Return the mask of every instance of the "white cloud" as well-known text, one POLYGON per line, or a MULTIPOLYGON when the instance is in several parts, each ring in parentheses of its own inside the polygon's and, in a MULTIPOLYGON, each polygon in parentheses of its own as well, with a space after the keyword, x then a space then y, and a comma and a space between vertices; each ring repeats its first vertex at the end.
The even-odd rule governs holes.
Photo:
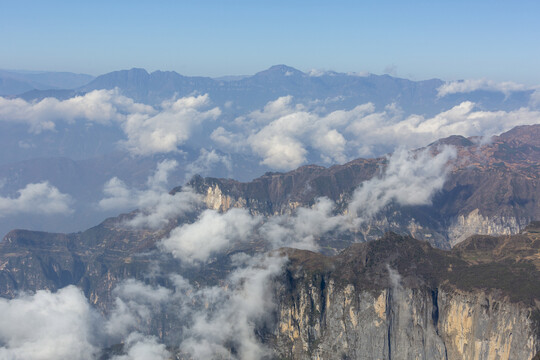
MULTIPOLYGON (((417 115, 404 116, 403 111, 394 104, 389 104, 381 111, 376 111, 375 106, 370 103, 359 105, 350 110, 339 110, 324 114, 324 108, 312 110, 303 105, 295 105, 291 96, 287 96, 268 103, 262 110, 253 112, 239 119, 227 130, 223 127, 216 128, 211 138, 220 146, 233 151, 245 151, 249 149, 261 159, 261 163, 275 170, 291 170, 318 157, 322 163, 332 164, 345 162, 353 158, 378 156, 392 152, 398 147, 418 148, 444 137, 452 135, 473 136, 490 136, 509 130, 515 126, 540 123, 540 111, 524 108, 508 111, 490 111, 478 110, 475 103, 466 101, 432 117, 417 115), (235 133, 232 128, 239 129, 235 133)), ((540 103, 535 92, 531 97, 531 105, 540 103)))
POLYGON ((307 72, 308 76, 313 77, 320 77, 326 75, 327 72, 324 70, 316 69, 312 69, 307 72))
POLYGON ((334 202, 327 198, 318 198, 313 208, 298 207, 293 215, 289 215, 273 216, 267 219, 260 229, 260 234, 271 243, 273 248, 290 247, 315 251, 318 249, 317 238, 327 232, 340 228, 347 219, 339 215, 334 215, 335 206, 334 202))
POLYGON ((489 136, 507 131, 516 126, 540 123, 540 112, 524 108, 511 111, 476 111, 474 102, 464 102, 431 118, 427 118, 417 115, 412 115, 404 119, 388 110, 380 113, 373 113, 355 120, 347 128, 346 135, 352 134, 355 138, 350 140, 350 146, 356 146, 365 153, 359 155, 368 156, 377 155, 382 151, 391 152, 394 148, 401 147, 411 148, 424 146, 441 138, 452 135, 473 136, 489 136))
POLYGON ((292 96, 278 98, 275 102, 268 103, 262 111, 249 114, 250 124, 256 126, 247 138, 247 142, 253 151, 262 158, 261 163, 275 169, 284 170, 291 170, 306 162, 308 154, 308 146, 320 151, 322 161, 328 163, 344 162, 349 159, 346 154, 347 146, 347 140, 339 129, 356 118, 372 110, 374 105, 370 104, 360 105, 348 111, 339 110, 324 116, 309 112, 302 106, 292 106, 292 96), (263 127, 259 127, 262 123, 263 127))
POLYGON ((347 158, 345 154, 346 146, 347 141, 344 136, 335 129, 330 129, 332 130, 322 131, 321 133, 314 136, 313 146, 321 151, 321 156, 322 160, 326 163, 331 163, 335 162, 339 163, 343 163, 347 161, 347 158))
POLYGON ((28 102, 20 98, 12 99, 0 98, 0 121, 19 122, 29 124, 31 132, 38 133, 48 130, 53 130, 57 121, 71 122, 79 120, 108 124, 112 121, 125 121, 126 115, 131 113, 150 114, 155 113, 154 109, 147 105, 136 103, 131 99, 122 95, 116 90, 95 90, 84 95, 75 97, 65 100, 60 100, 53 98, 46 98, 37 102, 28 102))
MULTIPOLYGON (((254 111, 247 115, 247 117, 251 122, 255 122, 261 124, 266 124, 280 117, 288 115, 294 112, 299 112, 305 110, 305 107, 301 104, 297 104, 293 106, 293 97, 290 95, 286 96, 280 97, 278 99, 268 102, 262 110, 258 110, 254 111)), ((237 123, 243 123, 246 119, 242 117, 234 121, 237 123)))
POLYGON ((104 186, 104 190, 103 191, 106 197, 99 201, 99 205, 102 209, 106 210, 117 209, 124 209, 133 208, 137 206, 138 201, 137 197, 132 195, 133 190, 127 187, 127 185, 121 180, 116 177, 114 177, 107 182, 104 186))
POLYGON ((190 136, 193 129, 204 121, 210 119, 215 119, 221 115, 220 109, 216 107, 205 111, 201 109, 209 106, 209 100, 208 95, 201 95, 196 97, 188 97, 179 99, 175 101, 166 101, 162 103, 161 111, 156 114, 140 113, 132 114, 127 117, 126 121, 122 123, 122 127, 128 138, 126 141, 120 142, 124 147, 133 154, 142 155, 149 155, 159 153, 177 152, 177 147, 185 142, 190 136))
POLYGON ((137 331, 147 323, 162 303, 169 302, 174 291, 161 287, 147 285, 133 279, 129 279, 118 285, 113 291, 116 301, 110 317, 104 318, 93 309, 80 289, 71 285, 54 292, 47 290, 40 290, 33 294, 23 294, 14 299, 0 299, 0 359, 47 360, 51 359, 68 360, 89 360, 97 358, 103 348, 114 343, 124 343, 125 355, 113 357, 117 360, 170 359, 170 354, 163 344, 159 344, 155 337, 143 335, 137 331))
POLYGON ((211 133, 210 137, 214 142, 220 146, 225 149, 230 150, 237 152, 242 151, 245 146, 243 143, 243 134, 236 134, 231 132, 220 126, 219 126, 211 133))
POLYGON ((193 210, 200 202, 200 195, 193 192, 191 188, 185 187, 173 195, 168 192, 168 178, 171 171, 175 169, 178 165, 175 160, 164 160, 158 164, 156 172, 148 178, 146 189, 141 190, 130 188, 122 181, 115 177, 110 180, 105 184, 104 189, 105 198, 99 201, 99 206, 104 210, 118 209, 125 210, 138 208, 140 211, 130 220, 126 224, 133 227, 141 227, 158 228, 161 226, 166 225, 171 218, 184 214, 193 210))
POLYGON ((206 120, 215 119, 222 113, 218 107, 206 110, 210 103, 208 95, 193 96, 163 102, 158 109, 151 106, 138 103, 129 98, 122 95, 116 90, 95 90, 84 95, 75 97, 65 100, 60 100, 53 98, 46 98, 37 102, 30 102, 20 99, 7 99, 0 96, 0 121, 18 122, 28 124, 31 132, 36 133, 49 130, 54 130, 56 122, 86 121, 121 127, 128 139, 119 143, 134 155, 146 155, 173 152, 190 137, 192 130, 206 120))
POLYGON ((484 79, 468 79, 466 80, 446 82, 437 89, 438 93, 438 97, 443 97, 450 94, 461 93, 470 93, 478 90, 502 92, 507 96, 512 92, 529 90, 530 88, 525 85, 509 81, 505 82, 496 82, 492 80, 484 79))
POLYGON ((151 286, 134 279, 127 279, 116 286, 113 291, 115 298, 114 307, 106 322, 102 325, 109 338, 116 342, 120 342, 125 336, 134 331, 138 331, 142 330, 143 324, 147 324, 151 319, 153 313, 156 313, 162 303, 169 301, 172 294, 172 290, 159 286, 151 286))
POLYGON ((201 214, 196 222, 191 224, 185 224, 172 230, 169 236, 161 242, 161 246, 165 251, 170 252, 176 257, 188 264, 207 261, 209 257, 217 252, 225 249, 235 242, 244 241, 253 235, 254 228, 260 221, 260 218, 251 216, 247 210, 234 208, 224 213, 220 213, 214 210, 206 210, 201 214))
POLYGON ((272 135, 272 129, 265 128, 249 139, 252 149, 264 159, 260 163, 274 169, 285 170, 291 170, 306 162, 306 156, 308 152, 304 147, 303 143, 293 137, 278 132, 272 135))
POLYGON ((540 105, 540 89, 537 89, 531 94, 529 104, 533 107, 538 107, 536 106, 540 105))
POLYGON ((230 176, 232 176, 232 165, 231 161, 230 156, 224 155, 219 154, 214 150, 209 151, 203 148, 201 148, 199 157, 195 161, 186 166, 185 171, 186 171, 185 180, 186 181, 190 180, 193 176, 197 174, 202 176, 206 176, 210 171, 218 165, 221 164, 226 168, 230 176))
POLYGON ((226 358, 247 360, 260 359, 271 354, 270 350, 262 345, 255 334, 255 329, 270 321, 269 316, 276 305, 271 295, 272 278, 280 274, 286 261, 285 257, 255 256, 247 260, 247 265, 236 269, 231 273, 225 282, 226 286, 207 288, 197 290, 187 285, 180 277, 176 278, 184 292, 186 312, 190 314, 191 320, 186 327, 183 335, 184 339, 180 345, 181 350, 195 359, 203 359, 226 358))
POLYGON ((17 191, 18 197, 13 198, 9 197, 0 197, 0 217, 19 214, 23 213, 28 214, 41 214, 45 215, 60 214, 69 214, 73 212, 70 206, 73 202, 71 198, 68 194, 61 193, 58 189, 47 182, 27 184, 24 188, 17 191))
POLYGON ((69 286, 54 293, 44 290, 37 291, 34 295, 24 295, 12 300, 0 299, 0 354, 0 358, 5 359, 45 360, 52 359, 66 360, 77 359, 92 359, 96 356, 99 349, 99 340, 96 336, 93 328, 98 322, 99 318, 89 305, 82 291, 73 286, 69 286))
POLYGON ((429 205, 434 194, 442 188, 446 179, 448 161, 456 157, 456 150, 451 147, 445 147, 434 157, 428 149, 415 153, 402 150, 398 151, 389 158, 387 166, 382 177, 376 177, 362 183, 354 192, 348 207, 349 214, 362 218, 372 217, 387 205, 394 201, 403 206, 416 205, 429 205))
POLYGON ((316 238, 330 231, 348 226, 350 219, 341 215, 334 215, 335 205, 329 198, 319 198, 312 208, 298 207, 292 215, 271 216, 266 218, 251 215, 247 209, 234 208, 222 213, 215 210, 204 210, 194 223, 184 224, 172 230, 168 236, 160 242, 160 248, 165 251, 182 260, 184 265, 189 266, 207 261, 214 255, 241 243, 261 239, 267 242, 270 248, 291 247, 316 251, 318 247, 316 238))
POLYGON ((111 359, 113 360, 166 360, 171 359, 171 355, 166 349, 165 345, 159 343, 155 337, 151 337, 145 336, 139 333, 132 333, 127 338, 124 345, 124 351, 126 351, 126 355, 115 356, 111 359))

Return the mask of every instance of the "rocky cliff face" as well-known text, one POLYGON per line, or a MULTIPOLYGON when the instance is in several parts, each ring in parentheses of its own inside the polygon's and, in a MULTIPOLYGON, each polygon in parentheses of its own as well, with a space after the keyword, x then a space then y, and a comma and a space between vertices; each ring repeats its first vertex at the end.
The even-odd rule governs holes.
POLYGON ((276 343, 280 357, 299 359, 531 359, 540 346, 531 317, 531 311, 514 304, 498 301, 483 293, 476 294, 448 292, 444 290, 431 292, 393 286, 378 293, 357 289, 352 285, 338 287, 331 279, 324 291, 319 284, 311 284, 298 290, 294 301, 280 307, 276 343))
MULTIPOLYGON (((255 331, 277 358, 308 359, 531 359, 540 349, 540 223, 532 223, 520 236, 472 236, 449 251, 433 248, 428 243, 390 233, 378 240, 355 244, 336 256, 327 256, 317 253, 293 249, 279 250, 290 259, 282 274, 274 279, 274 309, 271 324, 255 331)), ((141 237, 125 241, 130 235, 108 224, 107 232, 101 228, 91 230, 103 241, 93 243, 90 234, 52 235, 44 239, 31 232, 13 232, 2 245, 1 270, 3 296, 10 297, 19 289, 57 289, 70 283, 79 285, 93 304, 104 309, 109 305, 111 289, 122 279, 135 278, 143 280, 152 261, 152 240, 141 237), (135 250, 130 247, 129 243, 137 245, 135 250)), ((182 274, 186 278, 202 284, 219 284, 230 264, 226 254, 224 259, 182 274)), ((158 313, 151 320, 150 328, 163 342, 180 337, 183 324, 171 322, 176 317, 158 313)), ((163 273, 180 268, 178 262, 160 262, 163 273)))
MULTIPOLYGON (((507 248, 510 237, 490 238, 489 250, 495 253, 506 247, 504 259, 487 255, 485 244, 488 238, 470 239, 467 243, 467 256, 461 249, 450 252, 439 252, 411 239, 388 235, 381 240, 353 247, 334 258, 295 250, 288 251, 291 263, 276 292, 279 306, 276 312, 276 327, 271 341, 280 358, 307 359, 532 359, 540 349, 540 304, 538 280, 533 280, 536 285, 529 287, 531 298, 510 298, 513 287, 526 286, 527 281, 512 268, 504 268, 511 259, 520 262, 517 248, 507 248), (482 276, 464 279, 463 274, 496 269, 495 287, 486 287, 482 276), (480 260, 482 252, 486 257, 480 260)), ((527 252, 535 265, 531 270, 531 277, 539 274, 538 234, 533 232, 525 237, 534 242, 527 252)))
POLYGON ((507 235, 516 234, 526 227, 526 226, 531 219, 527 217, 505 216, 483 216, 478 208, 467 214, 460 214, 448 228, 448 237, 451 247, 463 241, 470 236, 474 234, 493 235, 507 235))

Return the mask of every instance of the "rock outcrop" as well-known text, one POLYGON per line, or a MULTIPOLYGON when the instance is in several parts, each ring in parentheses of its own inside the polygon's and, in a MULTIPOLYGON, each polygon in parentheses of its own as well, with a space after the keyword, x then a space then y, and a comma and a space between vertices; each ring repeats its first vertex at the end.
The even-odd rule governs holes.
POLYGON ((527 232, 517 236, 488 237, 482 236, 471 238, 452 251, 440 251, 414 239, 390 234, 377 241, 355 245, 334 257, 297 250, 284 250, 291 260, 286 273, 278 283, 276 294, 278 306, 274 333, 269 338, 279 358, 306 359, 532 359, 540 349, 540 236, 538 224, 532 225, 527 232))
POLYGON ((357 289, 352 285, 337 287, 331 279, 323 291, 319 284, 310 284, 305 288, 299 289, 298 297, 286 306, 280 306, 276 345, 280 357, 296 359, 484 359, 531 359, 540 347, 538 335, 534 333, 534 326, 530 309, 495 299, 483 293, 462 293, 443 290, 433 292, 404 288, 398 286, 376 292, 357 289))

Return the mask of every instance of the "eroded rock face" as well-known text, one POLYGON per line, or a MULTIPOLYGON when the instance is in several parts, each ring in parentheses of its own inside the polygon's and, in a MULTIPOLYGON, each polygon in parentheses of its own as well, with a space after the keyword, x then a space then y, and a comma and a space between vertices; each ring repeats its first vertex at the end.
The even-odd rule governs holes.
POLYGON ((452 251, 440 251, 418 241, 389 234, 380 240, 354 246, 334 258, 293 250, 289 251, 290 264, 285 275, 277 284, 276 293, 277 304, 275 327, 270 341, 279 358, 302 359, 532 359, 540 349, 540 264, 539 231, 536 226, 520 236, 482 237, 471 238, 452 251), (518 264, 525 262, 529 264, 527 272, 519 273, 518 264), (527 287, 526 297, 517 294, 522 287, 527 287), (489 283, 484 275, 495 278, 489 283))
POLYGON ((454 223, 448 228, 448 239, 451 246, 453 246, 465 240, 470 236, 475 234, 488 235, 511 235, 516 234, 523 230, 529 222, 534 219, 523 217, 519 218, 514 216, 483 216, 478 208, 467 214, 463 215, 463 214, 457 216, 454 223))
POLYGON ((538 338, 533 329, 530 310, 511 303, 498 301, 483 293, 473 294, 442 291, 430 292, 396 286, 376 292, 357 289, 351 284, 339 288, 330 280, 325 291, 321 289, 320 284, 309 284, 299 289, 294 302, 280 302, 278 326, 276 333, 276 347, 279 357, 298 359, 497 359, 531 359, 540 348, 538 338))
POLYGON ((439 297, 439 324, 440 334, 445 343, 449 359, 531 359, 540 348, 538 336, 534 331, 535 326, 530 309, 509 302, 501 301, 483 293, 452 293, 442 291, 439 297))
MULTIPOLYGON (((273 320, 254 332, 280 358, 307 359, 529 359, 540 350, 540 222, 534 222, 518 236, 472 236, 449 251, 432 248, 427 242, 390 233, 377 240, 355 244, 337 255, 331 256, 295 249, 279 250, 290 259, 283 271, 273 280, 275 307, 268 317, 273 320)), ((12 297, 18 289, 57 289, 70 282, 81 287, 91 302, 105 311, 111 306, 110 292, 121 279, 134 278, 144 281, 152 256, 153 240, 128 239, 129 232, 120 232, 110 223, 111 227, 94 229, 101 242, 92 242, 91 234, 78 234, 72 238, 58 234, 48 235, 20 231, 11 233, 0 246, 4 252, 0 259, 3 296, 12 297), (145 251, 147 257, 140 256, 129 244, 145 251)), ((177 344, 182 331, 182 321, 164 309, 159 309, 146 326, 152 334, 168 345, 177 344)), ((201 284, 218 285, 230 269, 230 261, 224 256, 208 266, 184 272, 181 276, 201 284)), ((180 263, 161 263, 165 275, 180 267, 180 263)), ((172 286, 163 280, 160 286, 172 286)))

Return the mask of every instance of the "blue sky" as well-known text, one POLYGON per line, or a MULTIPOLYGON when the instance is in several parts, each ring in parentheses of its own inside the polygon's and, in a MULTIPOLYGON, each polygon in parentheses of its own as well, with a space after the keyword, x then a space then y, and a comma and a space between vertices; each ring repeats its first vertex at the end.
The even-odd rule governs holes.
POLYGON ((383 1, 238 1, 232 0, 210 1, 12 1, 0 0, 0 69, 15 69, 67 71, 97 74, 134 67, 142 67, 148 70, 173 70, 186 75, 217 76, 231 74, 251 74, 275 64, 286 64, 305 71, 311 69, 381 73, 389 72, 395 75, 419 80, 434 77, 450 80, 465 78, 488 78, 500 81, 507 80, 540 85, 540 1, 383 1))

